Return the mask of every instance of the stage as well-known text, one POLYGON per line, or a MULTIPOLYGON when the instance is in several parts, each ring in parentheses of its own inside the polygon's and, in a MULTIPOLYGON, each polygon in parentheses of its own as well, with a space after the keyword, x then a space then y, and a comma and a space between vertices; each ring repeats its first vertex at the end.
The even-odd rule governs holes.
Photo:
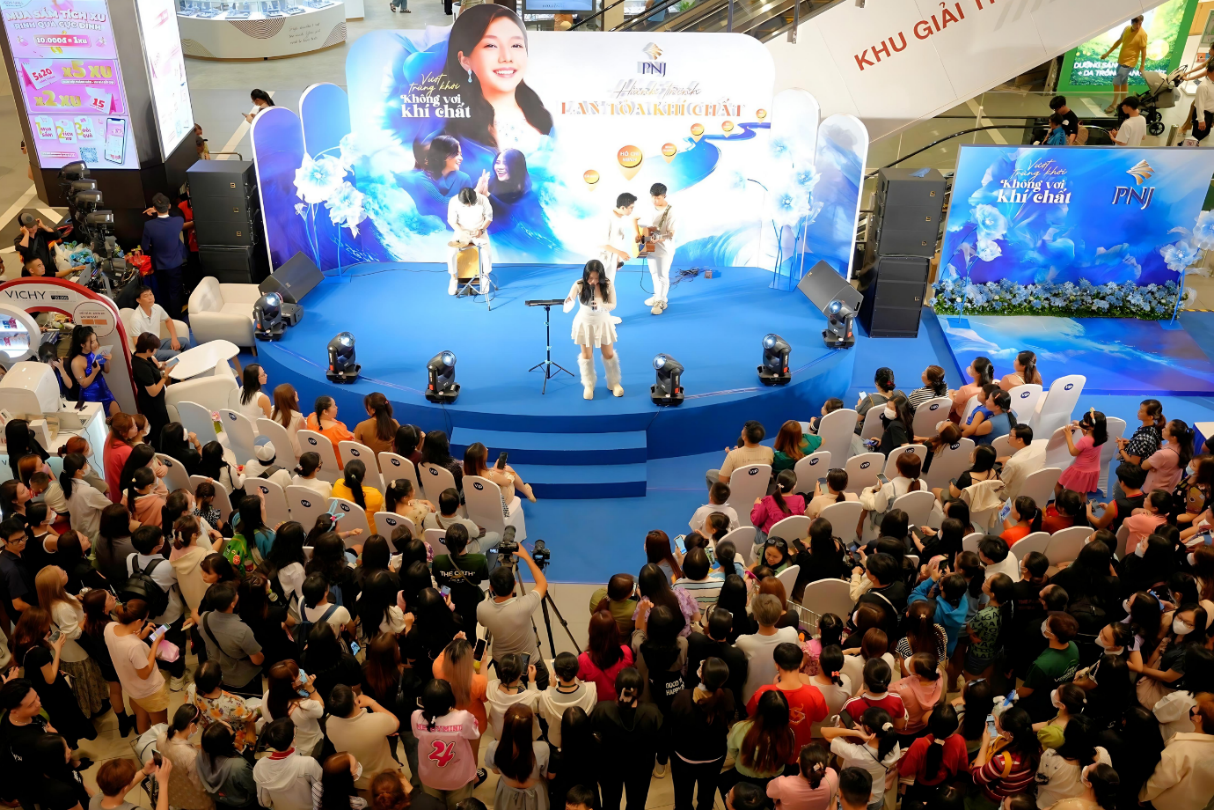
MULTIPOLYGON (((529 371, 545 354, 544 308, 525 306, 526 299, 565 298, 581 267, 512 265, 495 268, 492 278, 500 287, 489 311, 483 298, 449 297, 446 265, 385 263, 356 265, 339 278, 330 278, 306 296, 304 319, 278 342, 258 344, 259 357, 273 386, 285 382, 295 385, 305 414, 319 394, 333 395, 339 406, 338 417, 350 427, 365 418, 362 396, 376 390, 388 395, 398 420, 448 432, 458 450, 480 440, 495 453, 504 449, 541 498, 623 497, 646 494, 646 461, 717 451, 735 440, 743 421, 760 419, 773 435, 783 421, 817 415, 823 400, 844 391, 852 380, 854 352, 826 349, 820 336, 826 319, 799 291, 771 290, 772 273, 757 268, 728 268, 673 283, 668 310, 656 317, 642 304, 652 287, 648 272, 639 264, 626 266, 617 277, 619 351, 625 397, 611 397, 597 351, 598 380, 594 401, 583 400, 580 378, 562 373, 550 380, 544 395, 542 373, 529 371), (792 345, 793 382, 783 387, 762 387, 755 372, 762 355, 761 338, 775 331, 792 345), (445 407, 425 401, 426 363, 442 349, 454 352, 461 393, 456 403, 445 407), (657 353, 669 354, 684 364, 685 403, 661 409, 648 398, 657 353), (353 332, 362 376, 350 386, 331 383, 324 376, 327 344, 340 331, 353 332)), ((573 315, 552 307, 552 359, 577 374, 578 347, 569 339, 573 315)))

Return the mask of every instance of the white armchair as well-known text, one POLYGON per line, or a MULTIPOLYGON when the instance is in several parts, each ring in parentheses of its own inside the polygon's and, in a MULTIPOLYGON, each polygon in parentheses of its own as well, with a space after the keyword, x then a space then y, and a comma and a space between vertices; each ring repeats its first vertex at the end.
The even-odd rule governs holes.
POLYGON ((219 361, 212 375, 194 377, 188 380, 171 383, 166 390, 166 408, 172 421, 181 421, 176 406, 178 402, 194 402, 206 408, 213 413, 227 406, 229 393, 238 386, 233 369, 226 361, 219 361))
POLYGON ((255 347, 254 334, 253 306, 261 296, 256 284, 220 284, 215 277, 208 276, 203 278, 190 297, 188 306, 195 346, 211 340, 226 340, 240 347, 255 347))
MULTIPOLYGON (((118 311, 128 337, 130 351, 134 353, 138 334, 133 331, 132 322, 135 313, 133 309, 123 308, 118 311)), ((190 334, 188 325, 181 320, 173 319, 173 323, 179 338, 187 338, 190 334)), ((159 336, 162 340, 171 337, 167 327, 167 320, 161 324, 161 332, 159 336)))

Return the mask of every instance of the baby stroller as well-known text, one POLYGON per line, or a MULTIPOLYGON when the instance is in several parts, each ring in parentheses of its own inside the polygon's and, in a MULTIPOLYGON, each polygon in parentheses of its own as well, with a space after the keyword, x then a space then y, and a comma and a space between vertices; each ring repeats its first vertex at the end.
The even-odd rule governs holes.
POLYGON ((1180 99, 1179 87, 1187 67, 1182 67, 1166 75, 1157 71, 1145 71, 1141 74, 1149 89, 1137 96, 1139 103, 1139 112, 1146 119, 1148 133, 1154 136, 1161 135, 1165 129, 1160 110, 1174 108, 1180 99))

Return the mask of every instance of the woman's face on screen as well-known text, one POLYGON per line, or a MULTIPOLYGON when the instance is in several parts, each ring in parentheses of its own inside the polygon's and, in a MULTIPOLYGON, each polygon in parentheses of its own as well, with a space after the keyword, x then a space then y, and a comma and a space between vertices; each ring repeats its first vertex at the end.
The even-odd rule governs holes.
POLYGON ((508 18, 502 17, 490 24, 470 55, 464 57, 462 63, 474 73, 477 81, 483 85, 483 89, 497 94, 512 93, 522 81, 527 67, 528 55, 524 36, 517 24, 508 18))
POLYGON ((504 158, 504 153, 497 156, 493 166, 495 174, 498 180, 503 182, 509 179, 509 170, 504 158))

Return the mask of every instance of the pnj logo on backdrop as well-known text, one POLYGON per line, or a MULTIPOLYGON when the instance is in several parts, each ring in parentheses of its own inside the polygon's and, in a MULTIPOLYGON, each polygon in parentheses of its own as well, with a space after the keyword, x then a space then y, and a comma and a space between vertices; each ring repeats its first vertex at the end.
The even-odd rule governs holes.
POLYGON ((1126 172, 1135 178, 1137 187, 1121 186, 1116 187, 1112 204, 1140 205, 1140 210, 1144 210, 1150 205, 1155 189, 1154 185, 1139 189, 1144 182, 1153 176, 1154 170, 1144 159, 1126 172))
POLYGON ((654 43, 650 42, 641 50, 649 60, 636 63, 638 73, 645 75, 666 75, 666 62, 658 61, 662 54, 661 48, 654 43))

